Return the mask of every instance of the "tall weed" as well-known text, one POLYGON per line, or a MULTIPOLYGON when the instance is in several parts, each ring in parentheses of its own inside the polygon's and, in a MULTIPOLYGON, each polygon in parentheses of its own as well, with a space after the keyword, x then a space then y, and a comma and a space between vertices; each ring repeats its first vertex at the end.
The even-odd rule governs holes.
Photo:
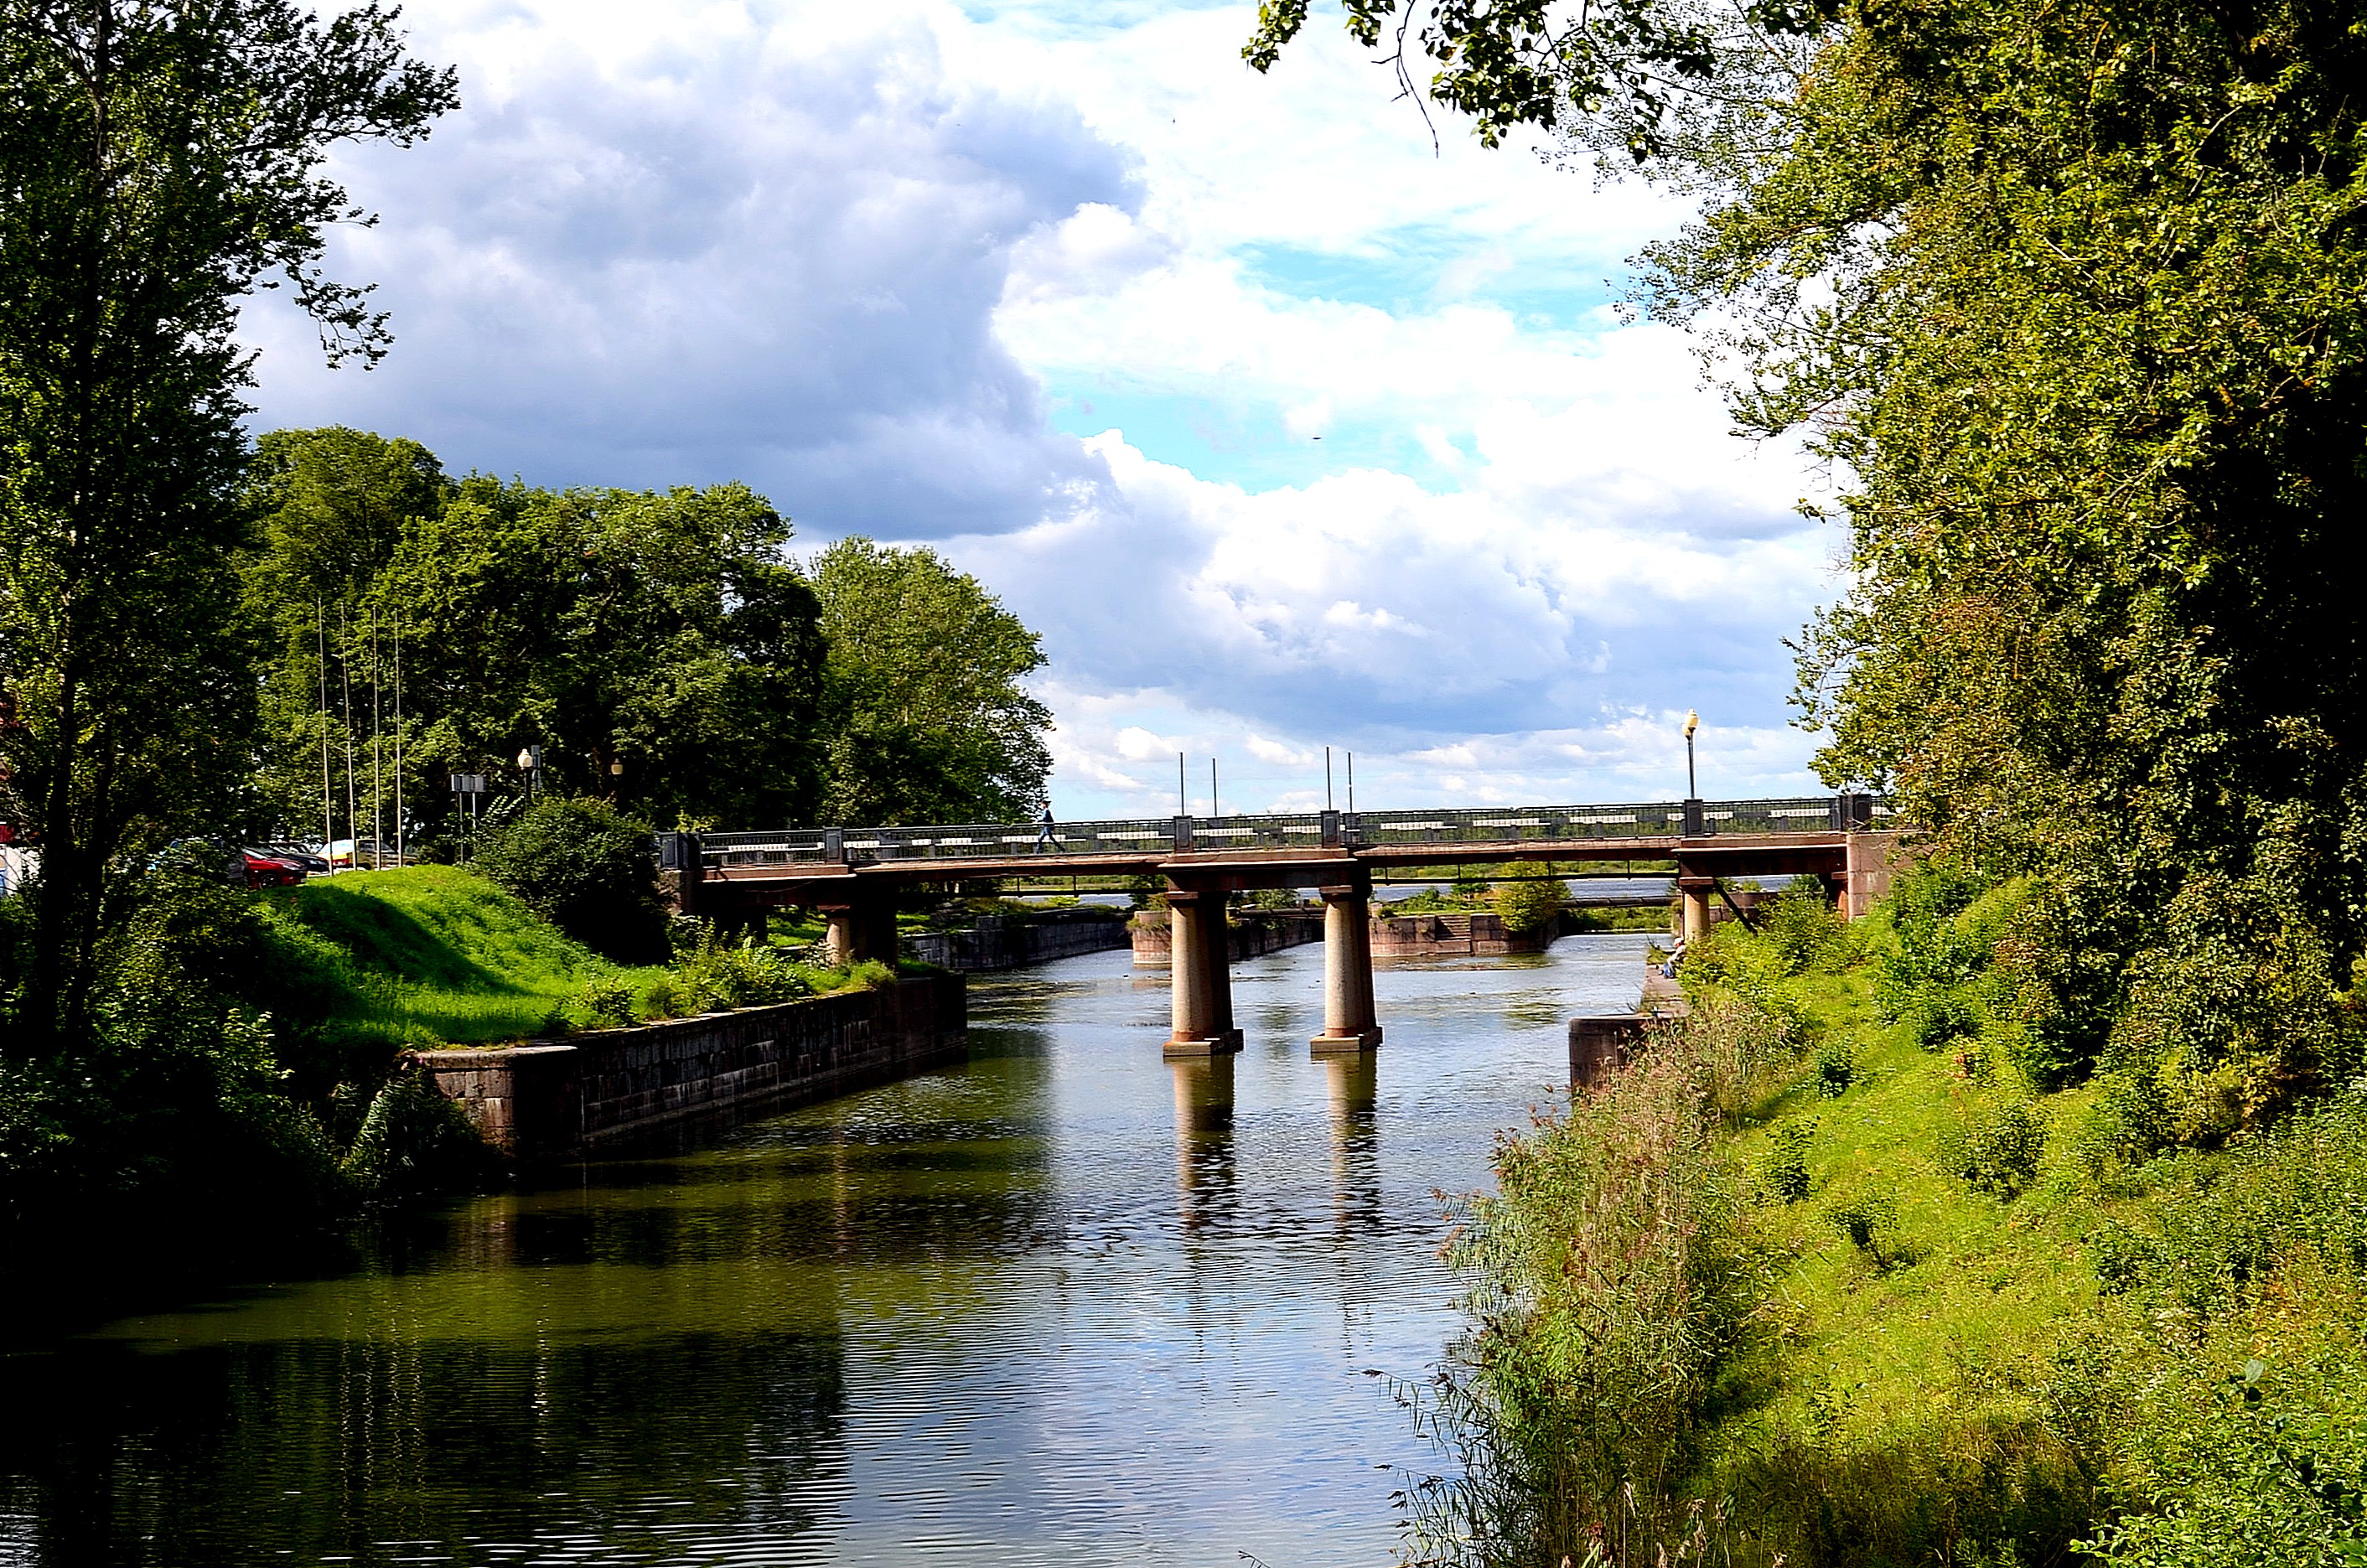
POLYGON ((1410 1540, 1418 1561, 1478 1564, 1580 1562, 1626 1538, 1676 1547, 1700 1521, 1680 1497, 1700 1458, 1697 1441, 1720 1366, 1745 1332, 1762 1289, 1763 1263, 1746 1231, 1746 1177, 1715 1138, 1730 1108, 1745 1102, 1766 1079, 1781 1037, 1753 1010, 1730 1005, 1709 1017, 1659 1026, 1637 1062, 1559 1115, 1502 1138, 1496 1152, 1497 1193, 1467 1201, 1448 1258, 1471 1283, 1462 1303, 1467 1325, 1439 1380, 1418 1402, 1433 1433, 1455 1457, 1459 1473, 1409 1489, 1410 1540))

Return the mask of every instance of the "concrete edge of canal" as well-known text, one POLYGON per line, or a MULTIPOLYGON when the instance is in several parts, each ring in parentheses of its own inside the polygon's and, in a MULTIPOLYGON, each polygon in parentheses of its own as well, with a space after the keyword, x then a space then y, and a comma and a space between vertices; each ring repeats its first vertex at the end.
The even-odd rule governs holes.
POLYGON ((413 1056, 446 1097, 455 1101, 487 1142, 520 1163, 563 1158, 614 1147, 698 1122, 773 1112, 964 1062, 968 1056, 966 979, 958 974, 906 978, 872 989, 590 1033, 563 1042, 414 1053, 413 1056))

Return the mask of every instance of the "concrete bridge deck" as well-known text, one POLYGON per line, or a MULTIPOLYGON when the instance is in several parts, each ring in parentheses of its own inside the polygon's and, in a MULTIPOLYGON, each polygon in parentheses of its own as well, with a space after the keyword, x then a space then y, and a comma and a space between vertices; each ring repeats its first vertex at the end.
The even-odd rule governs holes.
POLYGON ((753 924, 769 907, 798 906, 825 914, 832 953, 843 962, 895 955, 895 892, 900 886, 1046 874, 1152 876, 1163 881, 1172 932, 1171 1056, 1238 1050, 1223 934, 1228 895, 1269 888, 1318 889, 1326 906, 1326 1030, 1312 1042, 1316 1053, 1369 1050, 1382 1040, 1372 996, 1369 910, 1373 874, 1422 866, 1672 861, 1689 941, 1706 931, 1710 902, 1731 878, 1817 878, 1852 919, 1886 888, 1893 834, 1876 828, 1888 813, 1870 796, 1844 795, 1799 799, 1351 813, 1332 812, 1031 825, 987 824, 665 835, 661 849, 687 913, 753 924))

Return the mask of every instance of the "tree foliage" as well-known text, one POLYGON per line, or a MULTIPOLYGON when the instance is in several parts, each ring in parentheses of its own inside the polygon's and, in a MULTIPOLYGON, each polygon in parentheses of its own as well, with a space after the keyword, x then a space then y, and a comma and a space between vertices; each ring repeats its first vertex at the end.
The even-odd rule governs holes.
MULTIPOLYGON (((2066 1077, 2110 1065, 2166 1080, 2225 1077, 2246 1121, 2334 1082, 2359 1064, 2344 1000, 2367 939, 2367 712, 2361 711, 2361 615, 2339 555, 2367 492, 2367 243, 2361 162, 2367 18, 2355 0, 2276 0, 2235 7, 1984 0, 1938 6, 1847 0, 1718 12, 1688 0, 1610 8, 1450 4, 1401 13, 1391 0, 1356 0, 1350 28, 1376 42, 1391 18, 1439 64, 1425 91, 1478 117, 1483 134, 1535 123, 1587 146, 1623 145, 1705 197, 1698 221, 1648 254, 1644 290, 1659 313, 1720 323, 1705 339, 1750 430, 1803 433, 1842 478, 1852 587, 1799 642, 1803 720, 1829 733, 1818 764, 1829 783, 1887 788, 1940 849, 1988 875, 2033 874, 2020 929, 2000 950, 2023 977, 2022 1021, 2066 1077), (1701 48, 1683 59, 1651 41, 1691 39, 1701 48)), ((1262 40, 1286 36, 1298 13, 1269 6, 1262 40)))
POLYGON ((9 783, 5 810, 43 850, 32 970, 17 1038, 38 1042, 77 1030, 89 1007, 101 934, 120 917, 105 892, 119 853, 236 807, 246 770, 254 699, 228 619, 234 598, 227 557, 246 526, 238 501, 248 358, 234 338, 241 301, 255 288, 287 287, 320 327, 331 359, 383 353, 387 329, 360 289, 329 279, 320 264, 329 225, 357 214, 321 164, 340 141, 412 141, 455 100, 452 76, 405 58, 391 12, 370 4, 325 20, 289 0, 0 0, 0 673, 15 719, 0 735, 9 783))
POLYGON ((273 433, 259 443, 249 491, 263 518, 263 540, 245 570, 250 612, 274 645, 268 795, 284 821, 318 820, 323 785, 322 744, 330 743, 333 817, 343 812, 342 753, 352 734, 366 750, 371 715, 366 699, 348 721, 343 684, 375 680, 385 709, 397 634, 402 641, 407 807, 431 833, 452 808, 443 777, 457 771, 520 782, 511 760, 524 745, 541 744, 546 785, 605 798, 666 825, 774 824, 811 817, 819 776, 816 726, 822 674, 817 605, 801 574, 781 554, 790 527, 762 497, 738 485, 660 491, 549 491, 477 477, 447 482, 434 455, 412 442, 335 428, 273 433))
POLYGON ((575 940, 613 961, 627 964, 655 963, 667 953, 664 911, 657 897, 657 871, 649 826, 598 800, 546 797, 490 838, 476 861, 477 869, 575 940))
POLYGON ((828 659, 824 703, 829 750, 822 809, 826 821, 868 824, 1021 820, 1043 809, 1050 760, 1042 739, 1050 713, 1021 682, 1044 662, 1039 638, 975 581, 925 548, 898 549, 855 536, 823 551, 812 567, 828 659))

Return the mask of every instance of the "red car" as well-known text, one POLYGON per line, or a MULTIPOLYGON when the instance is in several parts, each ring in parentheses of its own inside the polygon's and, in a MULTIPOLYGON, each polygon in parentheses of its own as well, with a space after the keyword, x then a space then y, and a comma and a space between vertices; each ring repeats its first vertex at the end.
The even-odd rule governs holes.
POLYGON ((297 886, 304 882, 307 873, 300 863, 250 848, 240 851, 243 858, 247 885, 252 887, 273 887, 297 886))

